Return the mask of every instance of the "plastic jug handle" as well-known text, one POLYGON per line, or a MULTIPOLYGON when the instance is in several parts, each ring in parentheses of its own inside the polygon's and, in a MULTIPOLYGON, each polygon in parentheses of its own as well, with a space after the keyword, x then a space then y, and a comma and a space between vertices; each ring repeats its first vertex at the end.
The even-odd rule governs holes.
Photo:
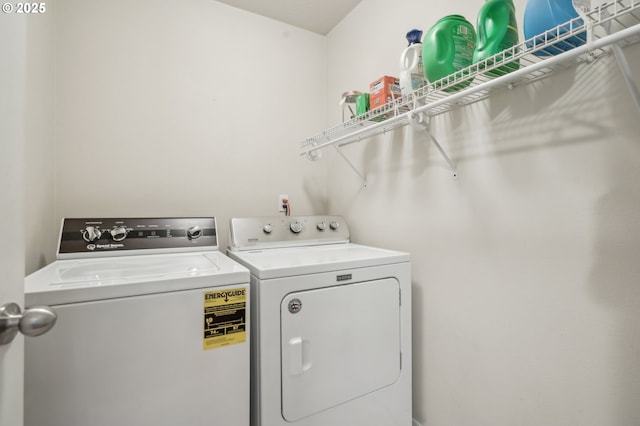
POLYGON ((433 36, 435 40, 437 48, 436 51, 436 60, 438 63, 442 63, 446 61, 448 57, 453 57, 455 54, 455 48, 454 43, 447 43, 448 36, 442 29, 438 29, 434 32, 433 36), (445 49, 441 48, 444 44, 447 48, 445 49))
POLYGON ((414 67, 419 64, 420 58, 420 53, 416 49, 412 49, 408 48, 404 52, 402 60, 401 69, 406 70, 410 69, 414 67))

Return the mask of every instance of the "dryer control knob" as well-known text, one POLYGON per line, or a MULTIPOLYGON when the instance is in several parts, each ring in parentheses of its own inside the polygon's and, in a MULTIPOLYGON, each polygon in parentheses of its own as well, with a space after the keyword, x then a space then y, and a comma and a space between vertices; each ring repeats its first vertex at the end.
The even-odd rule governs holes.
POLYGON ((269 224, 265 224, 263 227, 263 232, 267 234, 269 234, 271 233, 273 229, 271 225, 269 224))
POLYGON ((189 240, 192 240, 197 239, 202 236, 203 231, 201 227, 199 226, 193 226, 187 229, 187 236, 189 240))
POLYGON ((303 228, 302 222, 299 220, 295 220, 290 223, 290 230, 296 234, 301 232, 303 228))
POLYGON ((330 228, 333 230, 338 230, 340 225, 339 226, 339 222, 335 221, 332 221, 330 224, 330 228))
POLYGON ((101 230, 99 228, 92 226, 88 226, 82 231, 82 235, 83 239, 87 242, 94 242, 100 239, 102 234, 101 230))
POLYGON ((323 221, 322 221, 317 224, 317 229, 321 231, 324 231, 326 228, 326 223, 323 221))
POLYGON ((113 228, 110 232, 112 239, 117 242, 123 241, 127 236, 128 234, 128 230, 124 227, 115 227, 117 228, 113 228))

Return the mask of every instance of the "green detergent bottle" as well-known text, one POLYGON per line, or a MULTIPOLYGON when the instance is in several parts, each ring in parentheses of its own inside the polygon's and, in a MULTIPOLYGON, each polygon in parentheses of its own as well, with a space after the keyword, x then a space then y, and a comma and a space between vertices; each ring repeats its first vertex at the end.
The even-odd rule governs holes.
MULTIPOLYGON (((435 89, 439 88, 437 81, 447 76, 456 77, 461 77, 453 73, 471 65, 476 41, 476 34, 472 24, 467 21, 462 15, 450 15, 441 19, 432 27, 428 30, 423 39, 423 53, 422 57, 424 70, 429 81, 435 83, 435 89)), ((447 92, 453 92, 461 89, 471 84, 471 78, 443 90, 447 92)), ((463 77, 469 73, 464 71, 463 77)))
MULTIPOLYGON (((486 59, 504 51, 504 55, 498 55, 495 59, 496 63, 513 55, 513 51, 505 50, 519 43, 517 23, 515 13, 515 7, 512 0, 487 0, 479 12, 477 20, 477 43, 473 55, 473 62, 475 63, 486 59)), ((515 70, 519 68, 519 61, 515 60, 486 73, 486 75, 493 76, 500 76, 515 70)), ((493 60, 486 65, 489 66, 493 65, 493 60)))

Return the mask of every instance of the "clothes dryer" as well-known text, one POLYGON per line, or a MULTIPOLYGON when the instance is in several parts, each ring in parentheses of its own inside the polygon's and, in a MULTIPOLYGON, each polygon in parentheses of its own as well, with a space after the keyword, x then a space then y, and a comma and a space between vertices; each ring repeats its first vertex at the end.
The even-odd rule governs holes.
POLYGON ((57 261, 26 277, 25 297, 27 306, 44 304, 52 307, 58 317, 55 328, 37 339, 25 339, 25 426, 176 426, 249 426, 249 271, 219 252, 215 218, 94 218, 63 220, 57 261))
POLYGON ((248 268, 251 273, 252 317, 252 426, 316 426, 339 425, 362 426, 412 426, 411 380, 411 278, 409 254, 350 243, 348 228, 343 218, 338 216, 314 216, 284 217, 231 218, 229 256, 248 268))

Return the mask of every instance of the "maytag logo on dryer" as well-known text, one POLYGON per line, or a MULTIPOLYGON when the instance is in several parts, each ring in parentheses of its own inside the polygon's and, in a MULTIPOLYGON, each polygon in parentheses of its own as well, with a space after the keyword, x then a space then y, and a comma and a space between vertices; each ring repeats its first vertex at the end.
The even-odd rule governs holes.
POLYGON ((341 275, 337 275, 337 282, 347 281, 352 279, 352 274, 345 274, 341 275))

